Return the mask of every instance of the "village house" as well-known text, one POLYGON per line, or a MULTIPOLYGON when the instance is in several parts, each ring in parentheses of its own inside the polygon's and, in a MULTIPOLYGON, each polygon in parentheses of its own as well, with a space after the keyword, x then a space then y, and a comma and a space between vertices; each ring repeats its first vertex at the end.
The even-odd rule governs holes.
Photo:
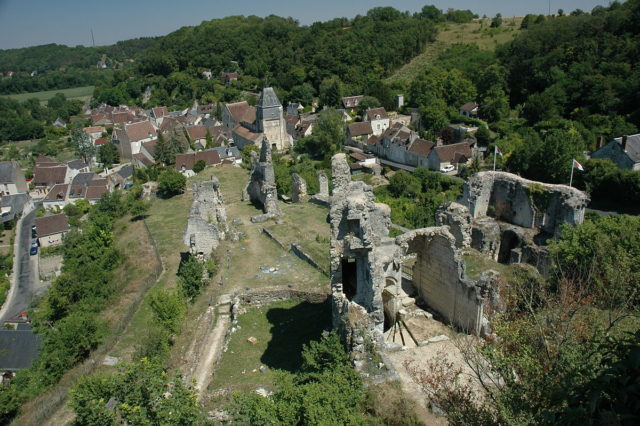
POLYGON ((397 123, 385 131, 379 138, 375 139, 370 138, 367 145, 367 150, 375 153, 382 158, 399 165, 409 166, 413 168, 421 166, 428 167, 428 157, 435 145, 433 142, 420 139, 418 133, 411 130, 407 127, 397 123))
POLYGON ((24 210, 25 205, 29 202, 29 198, 28 194, 24 193, 17 193, 19 194, 7 195, 3 195, 0 199, 0 223, 3 223, 11 221, 21 216, 24 210))
MULTIPOLYGON (((203 126, 192 126, 186 128, 190 140, 194 145, 196 149, 202 149, 206 148, 206 138, 208 129, 203 126)), ((212 134, 209 132, 210 136, 212 134)))
POLYGON ((238 80, 238 73, 236 72, 221 72, 220 76, 220 80, 221 80, 223 84, 228 85, 232 83, 233 82, 238 80))
POLYGON ((302 113, 304 109, 304 107, 301 103, 295 102, 290 102, 287 107, 286 114, 289 115, 297 115, 302 113))
POLYGON ((57 184, 63 184, 67 182, 67 177, 68 169, 67 165, 55 161, 47 157, 41 156, 36 159, 36 162, 34 168, 34 176, 32 180, 34 187, 33 195, 36 197, 44 197, 53 186, 57 184))
POLYGON ((149 121, 142 121, 136 123, 126 124, 123 129, 114 129, 112 137, 112 142, 119 148, 120 152, 121 158, 126 159, 131 159, 133 155, 139 153, 141 148, 142 143, 150 141, 158 137, 156 130, 149 121))
POLYGON ((95 141, 99 138, 101 138, 103 133, 106 133, 106 128, 103 126, 91 126, 89 127, 84 127, 83 129, 84 133, 88 135, 91 139, 91 141, 95 143, 95 141))
POLYGON ((49 191, 45 196, 42 204, 44 209, 49 210, 61 209, 65 207, 67 203, 69 189, 70 185, 68 184, 55 184, 49 191))
POLYGON ((60 128, 66 128, 67 123, 62 119, 59 117, 57 117, 55 121, 54 121, 52 125, 55 127, 60 128))
POLYGON ((468 164, 472 158, 472 143, 467 141, 459 143, 439 146, 434 147, 428 157, 428 167, 432 170, 441 170, 444 166, 452 165, 457 169, 460 164, 468 164))
POLYGON ((378 136, 385 132, 390 126, 390 120, 387 113, 383 107, 379 108, 368 109, 365 114, 364 119, 365 122, 370 122, 372 130, 374 135, 378 136))
POLYGON ((0 195, 3 196, 29 192, 28 191, 28 186, 25 179, 24 174, 15 160, 12 161, 0 162, 0 195))
POLYGON ((460 105, 459 112, 460 114, 466 117, 473 118, 478 118, 479 106, 476 102, 468 102, 461 106, 460 105))
POLYGON ((27 323, 18 323, 15 328, 0 328, 0 386, 4 386, 8 385, 8 381, 14 377, 17 371, 30 367, 37 358, 42 344, 41 338, 35 334, 27 323))
POLYGON ((170 114, 167 107, 166 106, 163 106, 159 107, 155 107, 151 109, 150 114, 157 128, 158 127, 162 124, 163 119, 170 116, 170 114))
POLYGON ((205 164, 205 166, 214 165, 218 165, 223 163, 217 150, 213 149, 209 149, 207 150, 176 155, 175 170, 183 172, 193 170, 193 166, 199 161, 202 160, 205 164))
POLYGON ((111 190, 126 189, 133 185, 134 166, 130 165, 121 168, 116 172, 108 175, 108 185, 111 190))
POLYGON ((373 131, 370 122, 355 122, 349 124, 347 128, 347 144, 363 149, 366 142, 373 134, 373 131))
POLYGON ((103 194, 109 191, 107 179, 101 177, 93 172, 83 172, 77 174, 69 184, 59 184, 52 187, 43 200, 43 208, 48 210, 63 209, 66 205, 75 203, 78 199, 85 199, 93 204, 99 200, 103 194))
POLYGON ((70 230, 67 217, 63 212, 62 214, 51 215, 38 218, 35 219, 35 225, 39 243, 41 247, 47 247, 61 244, 65 235, 70 230))
POLYGON ((342 102, 344 109, 349 111, 353 111, 358 108, 358 107, 360 103, 364 97, 364 95, 358 95, 354 96, 343 97, 342 102))
POLYGON ((223 165, 226 164, 242 164, 242 155, 240 151, 237 147, 231 146, 218 146, 211 149, 217 151, 221 160, 223 165))
POLYGON ((594 159, 610 159, 618 168, 622 169, 635 170, 640 171, 640 134, 626 135, 616 138, 605 145, 598 148, 590 157, 594 159))

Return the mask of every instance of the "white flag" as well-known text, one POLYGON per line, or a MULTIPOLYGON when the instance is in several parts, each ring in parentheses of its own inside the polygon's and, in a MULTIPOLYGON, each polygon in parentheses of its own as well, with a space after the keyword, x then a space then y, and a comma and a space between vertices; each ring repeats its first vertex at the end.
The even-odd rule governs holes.
POLYGON ((494 152, 495 154, 499 154, 502 158, 503 156, 503 154, 500 149, 497 145, 494 145, 494 152))
POLYGON ((574 158, 573 161, 573 167, 575 167, 581 171, 584 171, 584 169, 582 165, 577 161, 574 158))

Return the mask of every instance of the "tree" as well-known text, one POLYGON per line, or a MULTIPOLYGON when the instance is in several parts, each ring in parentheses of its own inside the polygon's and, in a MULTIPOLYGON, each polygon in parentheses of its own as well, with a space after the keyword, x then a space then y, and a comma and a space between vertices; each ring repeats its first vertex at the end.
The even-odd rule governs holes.
POLYGON ((368 109, 381 107, 381 105, 380 101, 376 98, 372 96, 364 96, 360 102, 359 105, 359 112, 362 117, 365 114, 368 109))
POLYGON ((332 108, 321 111, 318 119, 314 124, 313 133, 299 142, 296 148, 297 151, 310 154, 315 156, 322 157, 327 160, 341 149, 345 136, 345 125, 339 112, 332 108))
POLYGON ((198 260, 195 256, 189 255, 180 263, 177 274, 180 281, 182 291, 186 299, 194 301, 192 300, 200 293, 201 289, 205 284, 203 277, 205 271, 203 263, 198 260))
POLYGON ((111 142, 107 142, 99 147, 98 152, 97 158, 99 163, 103 164, 103 167, 110 168, 114 164, 119 163, 119 152, 117 147, 111 142))
POLYGON ((489 89, 486 94, 481 100, 480 106, 479 108, 480 116, 484 119, 491 122, 497 122, 508 116, 510 110, 508 98, 504 91, 497 85, 489 89))
POLYGON ((483 125, 478 128, 478 129, 475 134, 476 139, 479 144, 486 145, 490 142, 491 134, 487 127, 483 125))
POLYGON ((501 26, 502 24, 502 18, 500 13, 498 13, 492 20, 491 24, 491 28, 497 28, 501 26))
POLYGON ((447 111, 447 104, 441 99, 433 99, 431 103, 427 106, 420 107, 419 110, 423 127, 427 131, 432 135, 434 135, 447 125, 449 121, 447 111))
POLYGON ((207 128, 205 138, 206 143, 205 146, 207 149, 212 148, 214 147, 213 140, 212 136, 209 130, 209 128, 207 128))
POLYGON ((73 132, 72 138, 72 142, 75 146, 76 154, 82 158, 86 164, 90 164, 94 154, 95 154, 95 147, 89 135, 84 132, 81 127, 77 127, 73 132))
POLYGON ((441 22, 444 20, 444 16, 441 10, 436 7, 437 6, 431 5, 425 5, 421 10, 421 17, 428 19, 434 22, 441 22))
POLYGON ((195 162, 195 163, 192 170, 196 173, 198 173, 205 169, 206 165, 205 161, 203 160, 199 160, 195 162))
POLYGON ((179 193, 183 192, 186 186, 186 178, 183 174, 171 168, 166 170, 159 176, 158 181, 158 190, 163 196, 170 197, 179 193))
POLYGON ((400 170, 391 177, 389 181, 389 190, 395 197, 413 197, 422 191, 420 181, 404 170, 400 170))
POLYGON ((321 105, 331 107, 339 107, 341 104, 341 100, 343 96, 343 85, 340 79, 336 76, 332 76, 332 77, 325 79, 320 86, 319 96, 321 105))
POLYGON ((162 327, 170 333, 178 333, 180 325, 186 313, 186 307, 181 295, 178 292, 170 290, 159 290, 152 293, 149 298, 149 304, 156 320, 162 327))

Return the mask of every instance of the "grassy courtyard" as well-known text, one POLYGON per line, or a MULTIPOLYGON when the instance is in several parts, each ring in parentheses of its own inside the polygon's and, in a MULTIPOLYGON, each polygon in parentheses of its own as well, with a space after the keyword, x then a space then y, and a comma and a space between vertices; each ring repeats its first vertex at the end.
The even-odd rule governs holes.
POLYGON ((259 385, 267 386, 272 385, 276 370, 295 372, 302 364, 301 354, 303 346, 311 341, 320 339, 322 331, 330 326, 330 306, 328 302, 317 304, 302 302, 284 301, 261 307, 250 308, 247 312, 239 317, 237 331, 231 335, 228 347, 215 373, 209 388, 211 390, 222 388, 235 390, 249 388, 259 385), (261 365, 267 368, 263 374, 260 369, 261 365))

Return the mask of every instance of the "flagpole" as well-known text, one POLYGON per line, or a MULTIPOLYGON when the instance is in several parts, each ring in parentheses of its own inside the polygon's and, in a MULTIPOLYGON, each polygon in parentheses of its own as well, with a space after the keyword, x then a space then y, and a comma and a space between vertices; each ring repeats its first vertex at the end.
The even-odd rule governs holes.
POLYGON ((494 145, 494 156, 493 167, 493 171, 497 170, 496 169, 496 165, 497 149, 497 145, 494 145))
POLYGON ((574 169, 575 161, 576 160, 572 159, 572 164, 570 177, 570 181, 569 186, 572 186, 572 181, 574 169))

